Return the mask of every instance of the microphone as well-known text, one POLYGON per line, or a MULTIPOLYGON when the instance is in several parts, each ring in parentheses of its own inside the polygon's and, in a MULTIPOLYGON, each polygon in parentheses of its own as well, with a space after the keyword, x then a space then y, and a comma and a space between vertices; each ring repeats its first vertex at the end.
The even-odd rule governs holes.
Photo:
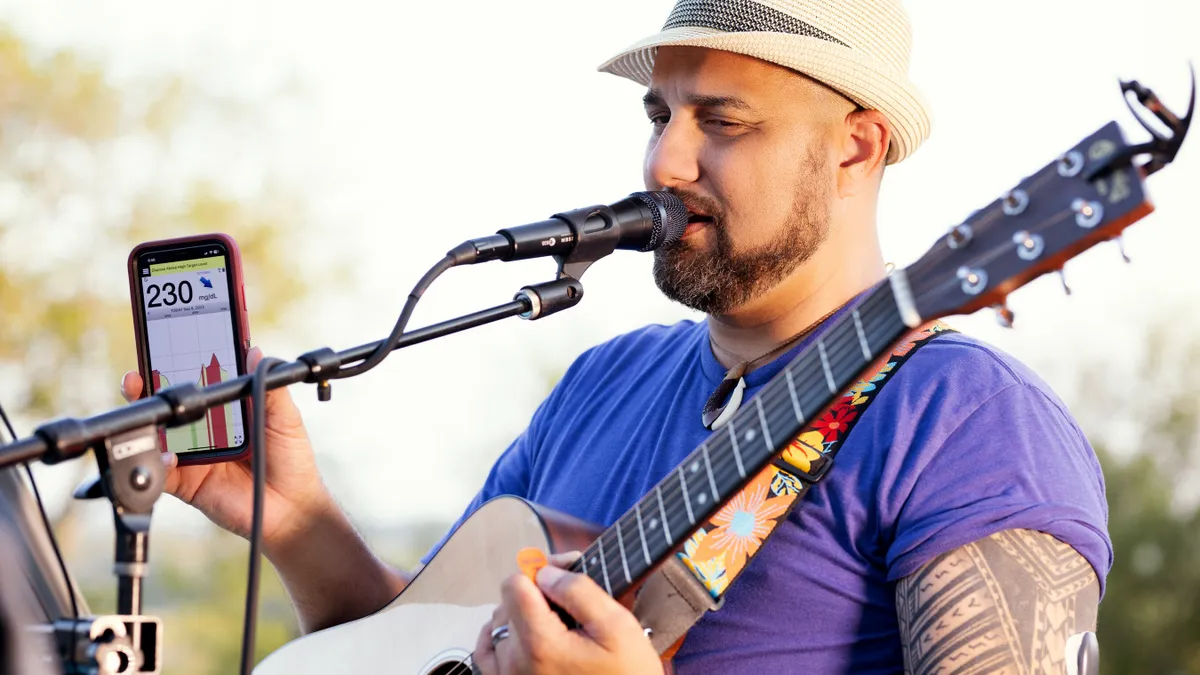
POLYGON ((679 240, 687 227, 688 211, 678 196, 666 192, 635 192, 612 205, 599 205, 556 214, 548 220, 499 230, 496 234, 469 240, 447 252, 456 265, 472 264, 494 260, 511 261, 547 256, 563 256, 567 262, 592 262, 611 253, 615 249, 650 251, 679 240))

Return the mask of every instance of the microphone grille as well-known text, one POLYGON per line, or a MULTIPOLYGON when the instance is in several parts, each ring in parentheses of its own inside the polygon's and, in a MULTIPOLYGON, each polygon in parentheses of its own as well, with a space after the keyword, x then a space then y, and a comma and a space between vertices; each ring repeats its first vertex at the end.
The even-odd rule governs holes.
POLYGON ((681 238, 687 226, 688 214, 686 206, 676 195, 661 191, 636 192, 631 196, 643 202, 649 207, 652 214, 652 236, 641 252, 650 251, 675 242, 681 238))

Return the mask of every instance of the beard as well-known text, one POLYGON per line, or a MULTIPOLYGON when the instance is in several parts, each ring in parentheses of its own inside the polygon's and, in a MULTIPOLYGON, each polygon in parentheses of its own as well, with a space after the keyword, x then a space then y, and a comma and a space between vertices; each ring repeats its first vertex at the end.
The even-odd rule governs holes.
POLYGON ((778 284, 812 256, 824 241, 829 231, 831 186, 820 158, 811 155, 807 161, 789 214, 769 243, 750 249, 737 249, 730 236, 724 211, 716 200, 688 193, 675 192, 687 205, 711 216, 713 221, 709 226, 714 236, 713 246, 701 249, 684 239, 655 251, 653 270, 656 286, 670 299, 690 308, 710 315, 726 313, 760 296, 778 284))

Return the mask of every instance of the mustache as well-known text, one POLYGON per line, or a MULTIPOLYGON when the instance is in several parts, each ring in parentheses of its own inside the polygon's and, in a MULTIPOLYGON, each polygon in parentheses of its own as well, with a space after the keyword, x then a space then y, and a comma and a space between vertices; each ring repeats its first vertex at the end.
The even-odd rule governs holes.
POLYGON ((724 212, 722 207, 719 201, 711 197, 687 191, 675 189, 671 189, 667 191, 678 197, 684 204, 690 212, 703 214, 710 217, 715 221, 719 222, 724 212))

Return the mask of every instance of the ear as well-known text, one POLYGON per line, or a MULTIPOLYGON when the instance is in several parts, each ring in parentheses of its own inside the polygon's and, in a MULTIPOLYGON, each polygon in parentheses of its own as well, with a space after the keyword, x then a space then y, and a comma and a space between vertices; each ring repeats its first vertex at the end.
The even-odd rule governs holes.
POLYGON ((857 110, 846 116, 843 131, 842 156, 839 168, 838 188, 840 197, 854 196, 866 189, 875 189, 886 162, 887 153, 890 142, 890 129, 884 115, 876 110, 857 110))

